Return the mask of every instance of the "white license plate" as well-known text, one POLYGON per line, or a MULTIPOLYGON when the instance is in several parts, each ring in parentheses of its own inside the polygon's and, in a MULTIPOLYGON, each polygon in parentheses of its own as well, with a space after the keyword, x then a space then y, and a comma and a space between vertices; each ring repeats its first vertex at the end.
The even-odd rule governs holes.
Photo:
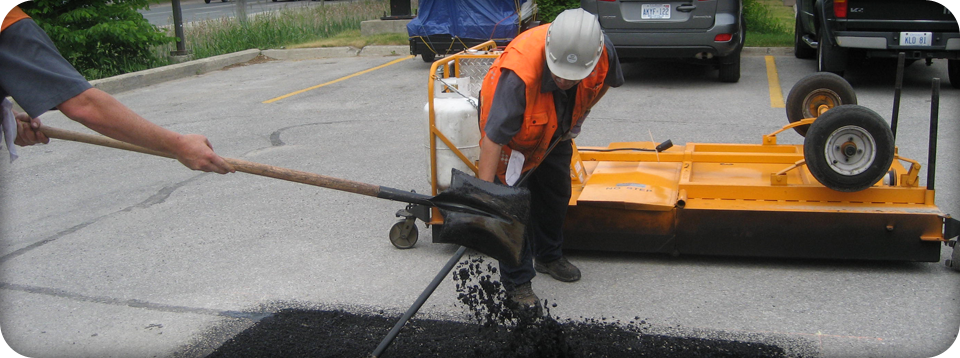
POLYGON ((641 11, 641 19, 671 19, 671 4, 642 4, 641 11))
POLYGON ((932 46, 932 32, 900 32, 900 46, 932 46))

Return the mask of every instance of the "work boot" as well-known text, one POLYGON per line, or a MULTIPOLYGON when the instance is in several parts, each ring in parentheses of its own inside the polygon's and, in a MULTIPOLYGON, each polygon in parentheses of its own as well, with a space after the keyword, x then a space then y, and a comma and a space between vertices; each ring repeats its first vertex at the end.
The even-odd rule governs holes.
POLYGON ((507 299, 506 304, 507 308, 515 311, 522 317, 539 317, 543 316, 543 311, 541 303, 537 295, 533 292, 531 282, 527 282, 507 291, 507 299))
POLYGON ((579 280, 581 277, 581 273, 579 269, 568 261, 564 256, 554 261, 544 263, 539 260, 536 260, 535 265, 535 269, 537 272, 546 273, 557 280, 565 282, 571 282, 579 280))

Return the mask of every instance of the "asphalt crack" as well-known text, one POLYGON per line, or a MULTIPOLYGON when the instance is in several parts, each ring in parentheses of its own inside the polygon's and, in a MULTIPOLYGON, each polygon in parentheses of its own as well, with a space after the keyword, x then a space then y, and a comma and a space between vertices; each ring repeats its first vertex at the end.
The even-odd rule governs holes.
POLYGON ((78 301, 151 310, 156 311, 176 313, 184 313, 233 318, 246 319, 258 321, 273 314, 269 312, 254 311, 248 312, 229 310, 221 310, 183 306, 163 304, 136 299, 122 299, 104 296, 88 296, 60 289, 16 284, 6 283, 0 283, 0 289, 4 289, 67 299, 74 301, 78 301))
POLYGON ((115 215, 121 213, 129 212, 135 209, 145 209, 164 202, 177 190, 204 175, 204 173, 192 177, 186 180, 161 188, 157 193, 138 203, 122 209, 101 216, 80 224, 74 226, 29 245, 2 256, 0 256, 0 265, 8 261, 45 245, 56 241, 61 238, 77 232, 104 219, 115 215))

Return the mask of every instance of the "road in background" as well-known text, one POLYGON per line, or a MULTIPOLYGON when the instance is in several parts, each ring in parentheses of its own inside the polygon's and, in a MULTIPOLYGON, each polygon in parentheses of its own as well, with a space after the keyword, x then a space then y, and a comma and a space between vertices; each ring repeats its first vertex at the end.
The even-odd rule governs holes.
MULTIPOLYGON (((420 225, 420 242, 411 250, 398 250, 388 242, 388 232, 403 204, 238 173, 223 176, 189 171, 173 160, 55 140, 51 144, 22 148, 17 162, 0 161, 3 224, 0 245, 0 323, 7 343, 30 356, 200 356, 267 314, 286 308, 338 309, 396 317, 411 304, 456 248, 431 242, 429 230, 420 225)), ((939 263, 921 263, 735 258, 590 252, 570 252, 568 257, 584 271, 581 282, 561 283, 542 275, 532 281, 539 296, 550 301, 552 314, 569 319, 643 320, 646 333, 706 337, 775 344, 795 355, 831 357, 930 357, 950 347, 960 327, 960 274, 939 263)), ((424 193, 430 191, 424 113, 429 65, 415 58, 266 104, 267 100, 332 81, 397 60, 393 57, 272 61, 207 73, 117 94, 120 100, 148 119, 178 132, 206 134, 220 155, 424 193)), ((625 63, 626 84, 609 92, 593 111, 576 143, 585 146, 604 146, 615 141, 671 140, 675 143, 754 143, 787 123, 784 109, 771 107, 765 56, 744 56, 740 83, 720 83, 709 68, 674 61, 625 63)), ((936 60, 930 68, 918 62, 907 68, 897 138, 901 155, 926 163, 931 77, 947 78, 945 62, 936 60)), ((946 212, 959 215, 960 143, 960 91, 945 84, 941 92, 937 204, 946 212)), ((869 64, 847 71, 860 103, 889 118, 893 102, 894 71, 884 64, 869 64)), ((458 304, 453 280, 445 280, 416 317, 468 319, 468 313, 458 304)), ((800 78, 815 71, 816 62, 777 55, 774 60, 783 96, 800 78)), ((54 111, 41 117, 45 124, 75 130, 84 129, 54 111)), ((802 143, 802 138, 790 130, 777 137, 780 144, 802 143)), ((944 246, 943 259, 953 251, 944 246)))
MULTIPOLYGON (((236 17, 237 13, 237 7, 241 2, 234 0, 226 1, 216 0, 206 3, 202 0, 181 0, 181 8, 182 18, 185 23, 213 19, 236 17)), ((292 7, 319 6, 336 3, 332 1, 295 1, 248 0, 246 3, 248 16, 258 13, 278 10, 292 7)), ((167 26, 173 24, 173 12, 171 3, 151 5, 149 10, 138 10, 150 23, 157 26, 167 26)))

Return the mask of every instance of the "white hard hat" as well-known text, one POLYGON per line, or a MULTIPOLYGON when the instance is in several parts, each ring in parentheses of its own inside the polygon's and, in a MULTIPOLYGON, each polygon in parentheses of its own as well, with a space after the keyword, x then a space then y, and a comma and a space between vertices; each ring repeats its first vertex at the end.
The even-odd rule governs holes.
POLYGON ((589 75, 593 70, 602 53, 603 47, 603 34, 596 16, 580 8, 566 10, 559 14, 547 30, 545 50, 548 67, 553 74, 561 78, 569 80, 581 80, 589 75))

